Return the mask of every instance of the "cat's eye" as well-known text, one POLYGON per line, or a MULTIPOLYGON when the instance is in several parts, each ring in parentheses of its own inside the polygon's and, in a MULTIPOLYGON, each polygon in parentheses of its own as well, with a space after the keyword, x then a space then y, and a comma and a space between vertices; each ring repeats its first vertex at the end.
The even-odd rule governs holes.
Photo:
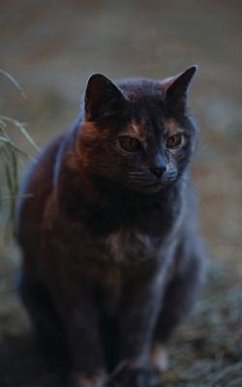
POLYGON ((136 138, 131 136, 123 135, 125 136, 120 136, 118 139, 120 146, 125 150, 131 152, 136 151, 142 149, 142 145, 140 141, 136 138))
POLYGON ((178 133, 176 134, 171 136, 166 140, 166 144, 167 148, 168 148, 172 149, 177 148, 183 145, 184 141, 184 135, 182 133, 178 133))

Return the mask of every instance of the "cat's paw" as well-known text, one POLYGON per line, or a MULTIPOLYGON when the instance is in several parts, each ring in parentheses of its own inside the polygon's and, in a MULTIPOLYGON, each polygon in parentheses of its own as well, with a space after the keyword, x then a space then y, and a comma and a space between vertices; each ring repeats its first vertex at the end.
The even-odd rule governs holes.
POLYGON ((169 360, 167 348, 163 345, 159 344, 154 344, 152 347, 150 355, 150 361, 152 366, 156 369, 162 373, 162 372, 166 371, 169 367, 169 360))
POLYGON ((104 373, 97 375, 98 376, 89 377, 80 373, 73 373, 71 376, 68 387, 105 387, 106 377, 104 373))
POLYGON ((119 373, 115 379, 115 387, 151 387, 156 386, 159 384, 160 380, 160 373, 154 370, 145 368, 125 368, 119 373))

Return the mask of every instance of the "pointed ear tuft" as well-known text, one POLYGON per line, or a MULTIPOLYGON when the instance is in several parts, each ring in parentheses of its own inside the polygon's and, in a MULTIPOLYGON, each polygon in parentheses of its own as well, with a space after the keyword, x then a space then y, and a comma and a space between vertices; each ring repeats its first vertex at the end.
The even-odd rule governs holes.
POLYGON ((173 77, 165 79, 166 80, 161 81, 161 85, 165 92, 165 97, 167 102, 174 105, 174 106, 178 107, 185 109, 186 107, 187 92, 192 79, 194 75, 197 70, 197 66, 193 65, 183 72, 173 77))
POLYGON ((89 78, 86 89, 85 96, 85 119, 88 121, 97 119, 108 115, 113 113, 119 109, 126 99, 122 91, 110 80, 102 74, 94 74, 89 78))

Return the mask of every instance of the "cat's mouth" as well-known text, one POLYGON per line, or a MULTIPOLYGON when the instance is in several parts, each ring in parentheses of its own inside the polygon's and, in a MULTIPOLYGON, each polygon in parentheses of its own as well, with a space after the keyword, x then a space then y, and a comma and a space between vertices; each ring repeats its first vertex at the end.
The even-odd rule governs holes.
POLYGON ((142 189, 145 191, 143 192, 151 193, 155 193, 160 191, 162 187, 162 183, 161 181, 157 181, 157 182, 148 183, 142 186, 142 189))
POLYGON ((167 189, 168 187, 172 185, 173 180, 167 180, 163 179, 165 180, 159 180, 145 183, 140 186, 139 189, 146 193, 156 193, 163 189, 167 189))

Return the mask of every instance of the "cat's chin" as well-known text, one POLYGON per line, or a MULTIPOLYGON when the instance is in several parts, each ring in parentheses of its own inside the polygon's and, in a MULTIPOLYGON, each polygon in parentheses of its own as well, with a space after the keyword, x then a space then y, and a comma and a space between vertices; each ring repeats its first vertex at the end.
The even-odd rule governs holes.
POLYGON ((163 190, 166 190, 173 185, 174 181, 172 182, 162 181, 157 182, 138 186, 135 187, 135 190, 148 195, 149 194, 154 194, 159 192, 163 190))

